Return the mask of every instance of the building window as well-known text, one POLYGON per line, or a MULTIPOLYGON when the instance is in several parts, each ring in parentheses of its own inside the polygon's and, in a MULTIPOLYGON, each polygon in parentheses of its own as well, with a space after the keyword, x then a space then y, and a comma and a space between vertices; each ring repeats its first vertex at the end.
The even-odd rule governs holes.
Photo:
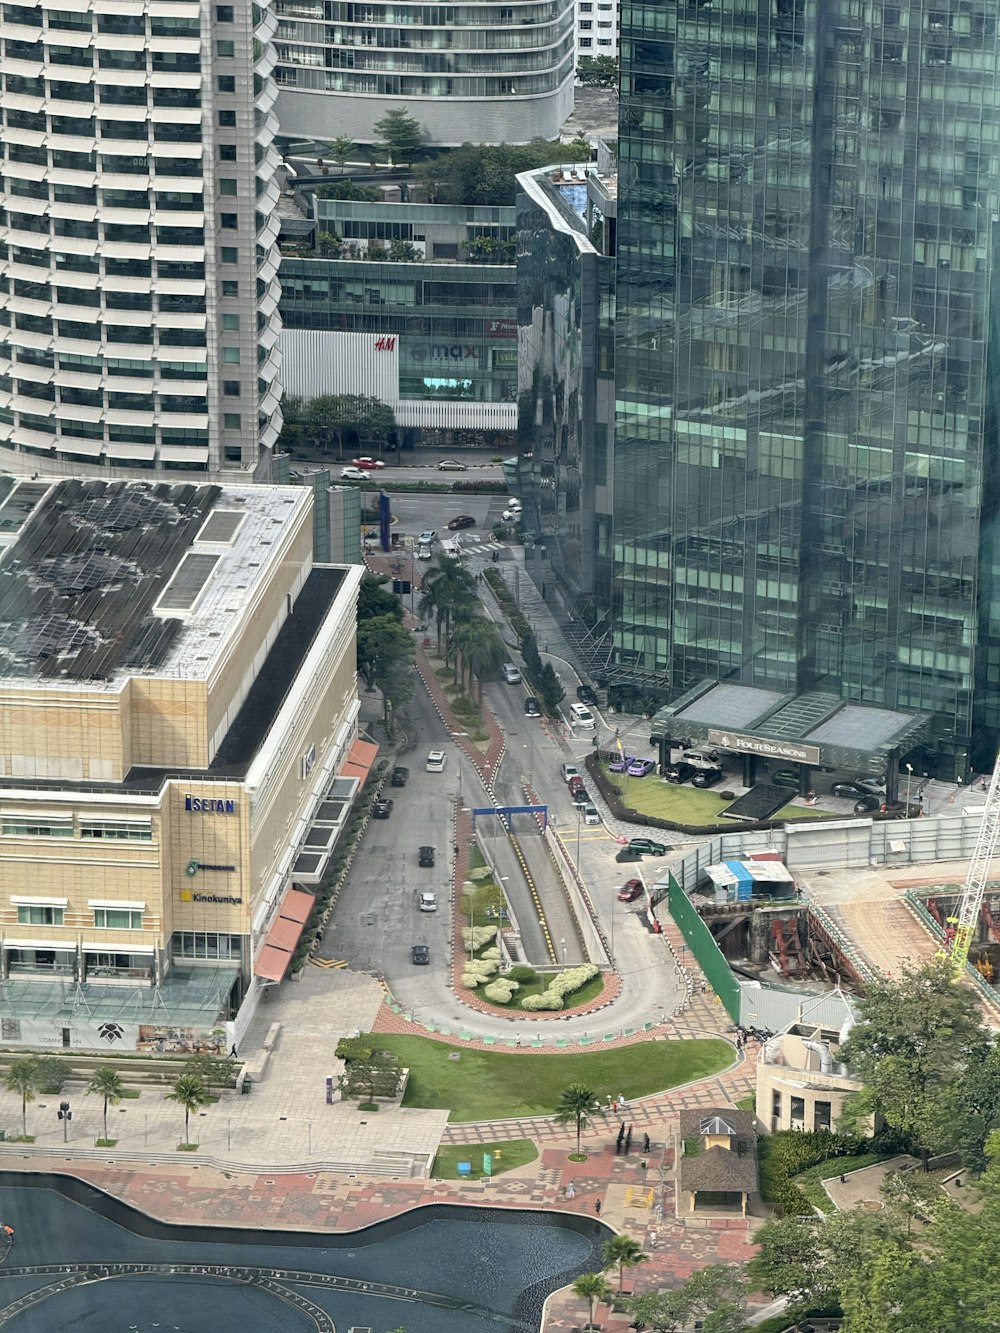
POLYGON ((217 88, 219 93, 228 94, 235 94, 236 90, 236 83, 235 76, 218 76, 217 81, 217 88))
POLYGON ((240 294, 239 286, 239 282, 234 280, 223 280, 222 285, 222 293, 223 297, 229 297, 238 298, 240 294))
POLYGON ((50 926, 62 926, 64 922, 64 908, 51 906, 17 905, 17 920, 19 925, 50 926))
POLYGON ((148 824, 131 823, 120 821, 80 821, 80 834, 82 838, 142 841, 152 841, 152 826, 148 824))
POLYGON ((235 42, 227 39, 225 40, 218 40, 216 44, 218 56, 224 58, 233 58, 235 55, 235 42))
POLYGON ((211 932, 176 932, 172 938, 172 953, 174 957, 217 959, 240 959, 242 955, 242 936, 211 932))
POLYGON ((220 226, 224 229, 238 229, 238 215, 229 212, 220 214, 220 226))
POLYGON ((230 5, 216 5, 216 21, 219 23, 230 23, 234 22, 234 6, 230 5))
POLYGON ((222 360, 224 364, 240 365, 240 348, 236 347, 223 347, 223 351, 222 360))
POLYGON ((227 264, 234 264, 238 263, 238 247, 230 247, 222 246, 220 252, 221 262, 227 264))
POLYGON ((141 910, 128 909, 94 908, 94 927, 104 929, 137 930, 142 928, 142 918, 143 914, 141 910))
POLYGON ((817 1100, 814 1105, 814 1132, 832 1131, 832 1102, 817 1100))
POLYGON ((224 462, 242 464, 242 447, 239 445, 224 445, 224 462))
POLYGON ((223 391, 225 396, 234 397, 241 397, 241 386, 239 381, 225 380, 223 383, 223 391))
POLYGON ((224 429, 231 430, 241 430, 241 413, 224 413, 223 418, 224 429))
POLYGON ((219 181, 220 194, 229 197, 235 197, 237 194, 237 180, 234 178, 220 178, 219 181))
POLYGON ((218 110, 218 123, 220 127, 236 127, 236 114, 235 110, 218 110))
POLYGON ((231 313, 227 313, 222 315, 222 326, 225 331, 238 331, 240 327, 240 318, 239 314, 231 313))
POLYGON ((792 1128, 803 1128, 805 1117, 805 1105, 804 1098, 793 1095, 790 1100, 790 1122, 792 1128))
POLYGON ((64 824, 54 824, 36 823, 28 820, 11 818, 2 820, 2 834, 13 836, 73 838, 74 834, 72 822, 68 821, 64 824))
POLYGON ((218 145, 219 153, 219 159, 223 161, 237 161, 237 145, 227 143, 218 145))

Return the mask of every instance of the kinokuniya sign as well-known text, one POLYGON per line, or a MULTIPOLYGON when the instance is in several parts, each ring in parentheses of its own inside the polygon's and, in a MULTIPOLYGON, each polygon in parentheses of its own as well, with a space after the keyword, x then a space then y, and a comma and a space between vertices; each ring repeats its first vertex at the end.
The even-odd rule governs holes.
POLYGON ((237 812, 236 799, 228 798, 214 798, 198 797, 188 794, 185 797, 184 809, 188 812, 205 814, 232 815, 237 812))

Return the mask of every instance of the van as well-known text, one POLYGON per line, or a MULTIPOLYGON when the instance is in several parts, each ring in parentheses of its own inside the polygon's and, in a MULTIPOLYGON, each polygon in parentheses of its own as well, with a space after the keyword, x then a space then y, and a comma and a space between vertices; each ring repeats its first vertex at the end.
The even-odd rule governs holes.
POLYGON ((428 752, 425 768, 429 772, 440 773, 444 771, 446 762, 446 756, 443 751, 434 749, 428 752))
POLYGON ((571 722, 576 725, 596 729, 596 719, 590 709, 581 703, 570 704, 569 713, 571 722))

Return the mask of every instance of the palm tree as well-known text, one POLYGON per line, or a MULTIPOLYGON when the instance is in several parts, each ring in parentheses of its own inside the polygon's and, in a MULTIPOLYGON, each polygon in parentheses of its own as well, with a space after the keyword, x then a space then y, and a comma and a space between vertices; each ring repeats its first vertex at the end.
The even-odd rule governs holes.
POLYGON ((589 1311, 588 1328, 593 1328, 596 1305, 600 1302, 611 1300, 612 1290, 604 1277, 603 1273, 583 1273, 572 1284, 571 1289, 574 1294, 589 1302, 589 1311))
POLYGON ((103 1096, 103 1114, 104 1142, 109 1141, 107 1115, 109 1105, 117 1105, 124 1099, 125 1087, 120 1074, 113 1067, 99 1067, 94 1073, 87 1086, 86 1093, 103 1096))
POLYGON ((184 1107, 185 1115, 185 1146, 189 1146, 189 1118, 191 1112, 209 1104, 211 1098, 202 1078, 193 1074, 186 1074, 179 1077, 173 1086, 173 1092, 166 1094, 167 1099, 176 1101, 184 1107))
POLYGON ((623 1288, 623 1271, 626 1267, 631 1268, 645 1261, 649 1257, 634 1238, 619 1233, 604 1244, 602 1255, 606 1270, 617 1265, 619 1281, 619 1294, 623 1288))
POLYGON ((36 1058, 28 1056, 14 1060, 4 1073, 4 1085, 6 1089, 20 1095, 22 1108, 22 1137, 27 1139, 26 1124, 26 1104, 34 1099, 39 1081, 39 1066, 36 1058))
POLYGON ((589 1126, 591 1114, 598 1109, 595 1093, 584 1084, 574 1083, 565 1088, 560 1096, 555 1113, 555 1119, 559 1124, 575 1123, 576 1131, 576 1154, 580 1155, 580 1142, 582 1129, 589 1126))
POLYGON ((421 581, 421 598, 419 609, 422 616, 433 613, 435 617, 438 647, 440 652, 442 625, 449 632, 453 618, 461 618, 463 612, 470 614, 475 604, 475 586, 473 578, 457 557, 442 556, 434 567, 424 574, 421 581))
POLYGON ((461 656, 463 668, 467 667, 469 672, 469 691, 471 695, 473 671, 478 675, 497 668, 507 657, 507 649, 492 622, 483 616, 473 615, 460 621, 453 629, 449 644, 456 652, 456 684, 457 680, 457 656, 461 656))

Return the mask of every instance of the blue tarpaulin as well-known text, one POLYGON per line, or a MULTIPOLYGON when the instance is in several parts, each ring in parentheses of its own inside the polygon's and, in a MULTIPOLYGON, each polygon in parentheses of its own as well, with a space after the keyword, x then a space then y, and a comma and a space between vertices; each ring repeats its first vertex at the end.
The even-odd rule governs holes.
POLYGON ((736 901, 746 901, 751 900, 754 880, 753 876, 745 864, 738 861, 727 861, 723 863, 733 876, 736 882, 736 901))

